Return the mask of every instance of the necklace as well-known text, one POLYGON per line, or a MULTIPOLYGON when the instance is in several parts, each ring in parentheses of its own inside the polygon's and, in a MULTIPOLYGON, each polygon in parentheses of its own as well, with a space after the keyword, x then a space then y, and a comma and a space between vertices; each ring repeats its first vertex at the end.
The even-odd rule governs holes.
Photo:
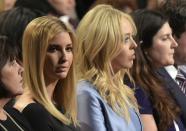
MULTIPOLYGON (((10 119, 19 129, 20 131, 24 131, 18 124, 9 114, 9 113, 4 110, 5 113, 10 119)), ((0 125, 4 130, 4 131, 8 131, 8 130, 1 122, 0 125)))

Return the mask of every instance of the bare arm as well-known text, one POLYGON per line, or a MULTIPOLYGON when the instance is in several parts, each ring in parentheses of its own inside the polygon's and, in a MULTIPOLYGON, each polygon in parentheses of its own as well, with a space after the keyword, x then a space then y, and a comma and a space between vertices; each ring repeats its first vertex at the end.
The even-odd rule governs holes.
POLYGON ((153 131, 158 131, 157 126, 155 122, 154 118, 152 114, 141 114, 140 116, 143 124, 144 130, 145 131, 150 131, 148 130, 153 131))

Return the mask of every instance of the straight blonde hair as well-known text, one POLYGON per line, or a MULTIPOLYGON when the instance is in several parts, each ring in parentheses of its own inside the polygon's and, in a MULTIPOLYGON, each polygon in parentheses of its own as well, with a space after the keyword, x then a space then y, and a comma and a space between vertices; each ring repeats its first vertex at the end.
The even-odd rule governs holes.
MULTIPOLYGON (((41 17, 37 18, 29 23, 25 30, 23 38, 23 55, 24 75, 25 87, 30 91, 34 100, 35 100, 44 106, 49 113, 50 113, 56 118, 65 124, 69 125, 67 124, 73 123, 75 126, 77 123, 77 115, 76 98, 75 79, 74 62, 73 62, 66 78, 58 81, 57 87, 55 89, 53 96, 56 103, 58 107, 63 107, 65 111, 64 115, 56 108, 50 99, 48 95, 45 83, 45 78, 43 68, 44 70, 44 63, 47 50, 48 47, 51 40, 57 35, 62 32, 68 32, 71 38, 74 47, 76 43, 76 42, 74 34, 72 30, 57 18, 49 16, 43 16, 45 17, 41 17)), ((74 55, 74 51, 73 49, 73 53, 74 55)))
POLYGON ((5 0, 0 0, 0 12, 4 11, 5 9, 5 0))
POLYGON ((89 11, 84 17, 80 23, 77 29, 77 43, 78 41, 77 50, 77 62, 76 60, 78 75, 78 79, 85 79, 89 81, 94 84, 103 99, 107 101, 114 111, 125 118, 128 122, 130 119, 129 108, 134 108, 138 112, 136 99, 135 99, 133 90, 131 90, 128 86, 123 83, 123 78, 125 74, 129 74, 127 69, 122 69, 117 73, 113 75, 113 70, 111 64, 112 59, 116 57, 120 49, 120 46, 123 35, 121 29, 121 23, 122 19, 130 22, 134 32, 132 33, 136 34, 136 28, 134 23, 132 19, 129 15, 122 12, 108 5, 98 5, 89 11))

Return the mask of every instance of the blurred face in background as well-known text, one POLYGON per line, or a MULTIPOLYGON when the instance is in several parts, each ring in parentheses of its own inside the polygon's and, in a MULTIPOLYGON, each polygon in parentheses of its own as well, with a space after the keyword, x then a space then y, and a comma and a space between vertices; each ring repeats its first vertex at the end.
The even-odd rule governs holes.
POLYGON ((75 0, 48 0, 49 2, 58 12, 59 13, 62 15, 71 15, 71 12, 72 14, 75 10, 75 4, 76 6, 75 0))
POLYGON ((186 31, 182 33, 178 39, 176 36, 174 37, 175 39, 178 44, 178 46, 175 50, 174 59, 175 57, 175 64, 180 65, 185 65, 186 63, 186 31))

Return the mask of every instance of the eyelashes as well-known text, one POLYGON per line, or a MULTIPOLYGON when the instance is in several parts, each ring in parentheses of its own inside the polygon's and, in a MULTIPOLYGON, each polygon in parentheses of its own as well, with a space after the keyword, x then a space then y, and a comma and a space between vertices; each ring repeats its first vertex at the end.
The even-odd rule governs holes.
MULTIPOLYGON (((63 49, 64 48, 56 44, 52 44, 51 46, 50 44, 47 50, 47 52, 53 53, 54 52, 58 51, 62 51, 63 49)), ((70 44, 65 47, 65 51, 70 52, 72 52, 73 49, 72 44, 70 44)))
POLYGON ((135 35, 126 35, 122 38, 122 42, 127 43, 132 42, 130 41, 135 41, 135 35))

